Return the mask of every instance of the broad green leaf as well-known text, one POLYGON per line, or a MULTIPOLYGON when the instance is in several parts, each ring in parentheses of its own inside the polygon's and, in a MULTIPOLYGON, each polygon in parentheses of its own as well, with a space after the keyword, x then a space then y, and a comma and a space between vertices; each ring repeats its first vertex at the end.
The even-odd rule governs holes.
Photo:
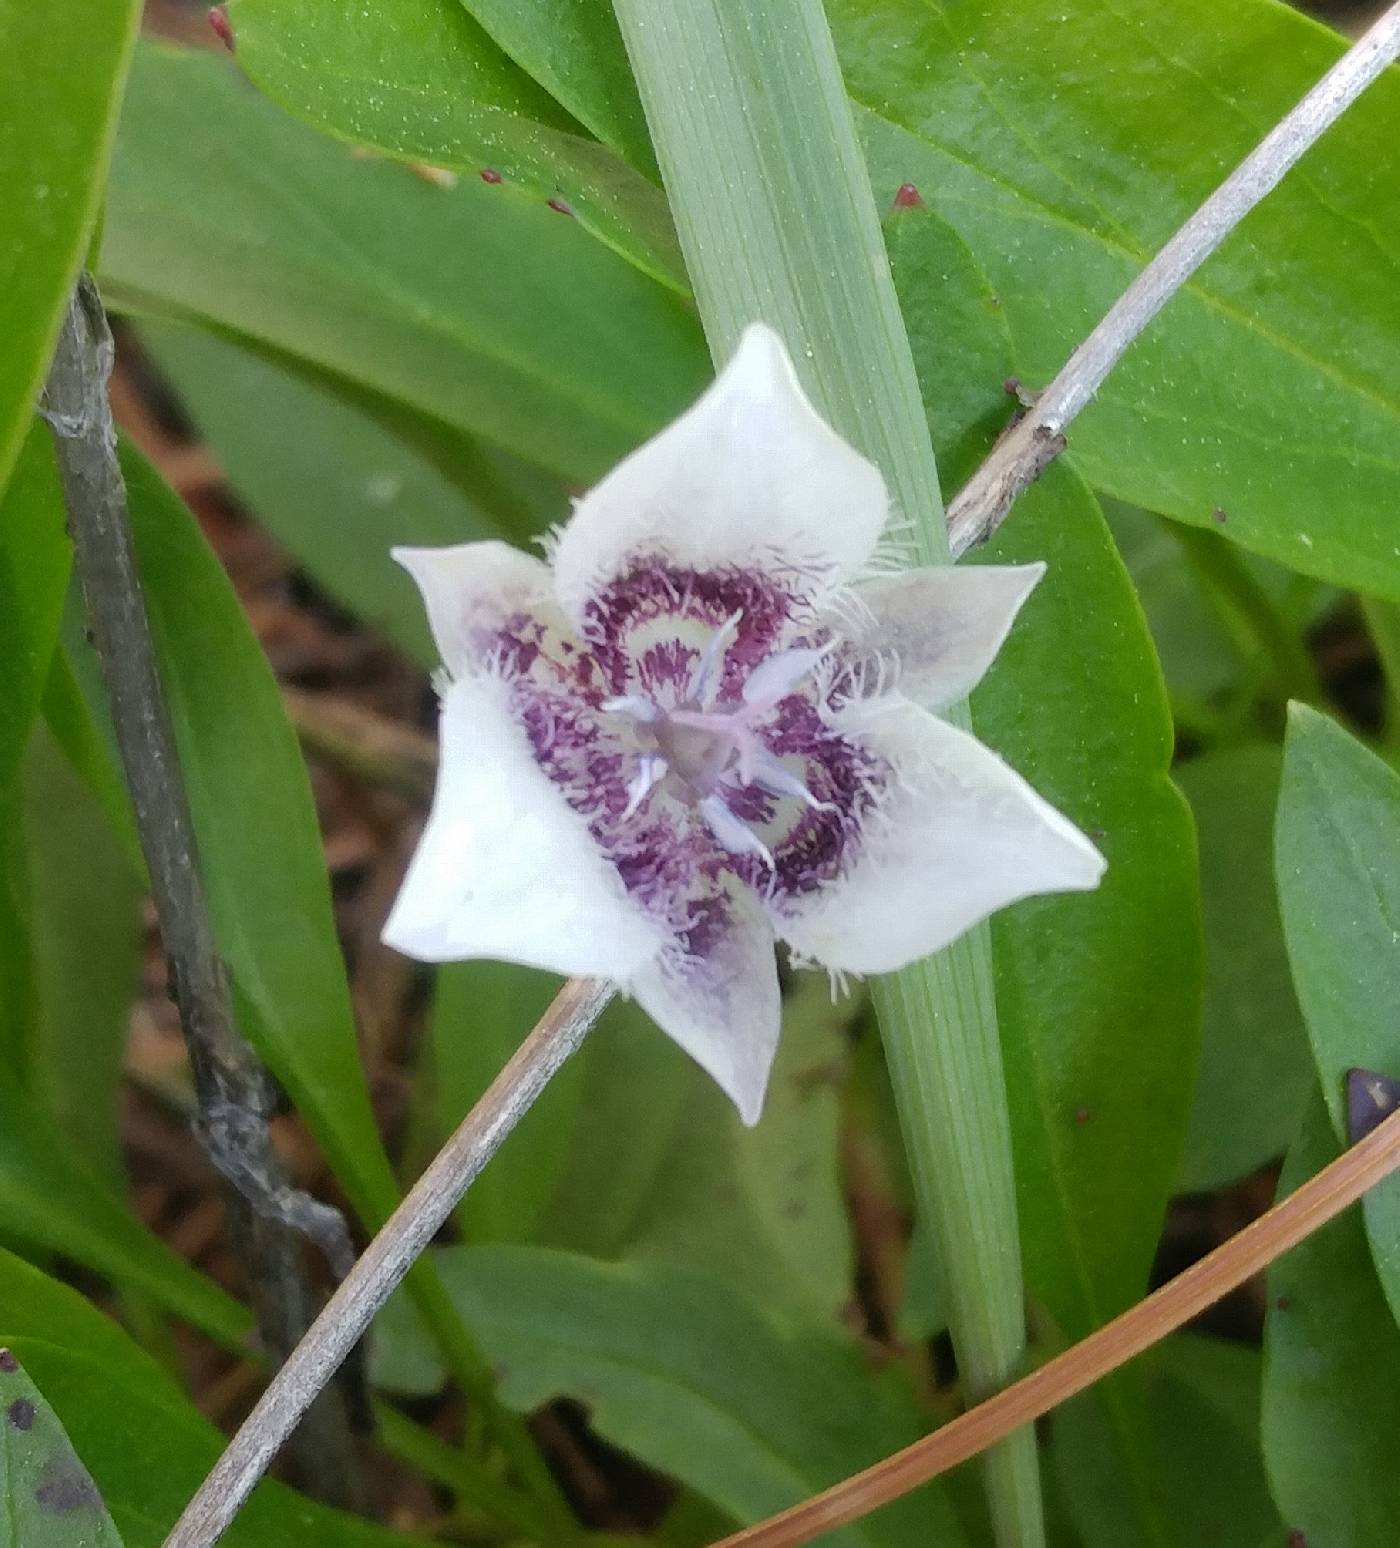
MULTIPOLYGON (((1354 1066, 1400 1076, 1400 1029, 1394 1010, 1400 999, 1400 776, 1327 717, 1299 705, 1291 705, 1276 830, 1277 876, 1288 954, 1335 1140, 1348 1143, 1345 1074, 1354 1066)), ((1396 1316, 1400 1319, 1400 1178, 1391 1177, 1368 1193, 1362 1206, 1381 1281, 1396 1316)))
POLYGON ((122 1548, 121 1540, 97 1490, 55 1414, 10 1349, 0 1347, 0 1548, 122 1548))
POLYGON ((427 182, 407 168, 360 156, 300 125, 253 92, 222 60, 151 47, 138 51, 114 165, 101 273, 116 301, 204 321, 478 436, 573 479, 589 481, 692 398, 709 373, 698 326, 681 301, 593 242, 577 223, 547 208, 511 200, 473 176, 450 188, 427 182))
MULTIPOLYGON (((1395 1436, 1400 1433, 1400 1336, 1368 1253, 1361 1217, 1351 1209, 1276 1262, 1269 1274, 1263 1406, 1263 1445, 1273 1496, 1283 1520, 1309 1548, 1371 1548, 1400 1541, 1400 1471, 1394 1466, 1395 1436)), ((1315 1100, 1299 1138, 1287 1156, 1279 1195, 1290 1193, 1339 1154, 1322 1102, 1315 1100)))
POLYGON ((304 766, 273 677, 226 575, 189 513, 138 454, 128 449, 123 456, 136 548, 193 815, 216 936, 232 973, 243 1029, 286 1088, 324 1148, 341 1182, 366 1220, 379 1219, 394 1204, 394 1186, 368 1101, 344 970, 337 942, 319 833, 304 766))
POLYGON ((1336 590, 1260 556, 1233 548, 1215 533, 1208 536, 1118 501, 1105 500, 1104 511, 1144 607, 1178 717, 1185 731, 1219 735, 1221 715, 1240 716, 1263 689, 1272 688, 1293 663, 1279 660, 1276 646, 1261 639, 1257 618, 1245 617, 1231 589, 1249 588, 1256 607, 1267 610, 1278 630, 1295 642, 1336 602, 1336 590))
POLYGON ((660 181, 640 98, 626 59, 616 18, 609 0, 460 0, 500 45, 527 72, 604 143, 613 147, 631 164, 660 181))
MULTIPOLYGON (((973 8, 930 0, 836 0, 829 9, 880 199, 909 181, 959 232, 987 272, 1017 343, 1019 373, 1031 388, 1042 386, 1173 229, 1340 54, 1344 42, 1288 8, 1247 0, 1223 14, 1204 0, 1127 0, 1109 12, 1046 0, 993 0, 973 8)), ((1297 570, 1400 597, 1400 554, 1391 519, 1400 491, 1400 287, 1397 282, 1400 187, 1384 174, 1400 121, 1400 77, 1389 71, 1243 225, 1126 356, 1069 434, 1079 472, 1107 493, 1200 526, 1224 510, 1224 534, 1297 570)))
POLYGON ((122 85, 141 10, 136 0, 93 0, 81 5, 50 7, 23 0, 0 0, 0 210, 4 211, 5 239, 0 249, 0 481, 3 490, 29 425, 66 304, 99 206, 122 85))
POLYGON ((22 448, 11 479, 0 500, 0 1059, 14 1068, 27 1058, 32 1011, 31 963, 25 922, 26 865, 18 837, 20 798, 17 782, 23 755, 37 715, 57 640, 70 560, 56 473, 46 427, 35 423, 22 448))
MULTIPOLYGON (((335 598, 424 665, 437 664, 418 590, 388 555, 392 544, 442 545, 503 536, 496 522, 423 457, 358 409, 246 349, 199 329, 152 323, 141 328, 141 338, 225 470, 234 491, 257 519, 335 598)), ((551 520, 568 508, 562 489, 551 520)))
MULTIPOLYGON (((78 1294, 10 1254, 0 1251, 0 1344, 11 1349, 48 1400, 94 1480, 128 1548, 158 1548, 177 1516, 223 1449, 224 1439, 198 1412, 169 1377, 108 1318, 78 1294)), ((427 1540, 400 1534, 322 1507, 272 1482, 257 1489, 221 1542, 235 1548, 425 1548, 427 1540)), ((52 1548, 96 1548, 102 1539, 57 1539, 52 1548)), ((25 1539, 22 1548, 48 1548, 43 1539, 25 1539)))
MULTIPOLYGON (((643 1259, 694 1267, 807 1319, 830 1323, 850 1296, 853 1265, 839 1172, 837 1094, 843 1057, 838 1029, 850 1007, 832 1006, 825 981, 803 973, 785 1003, 784 1029, 762 1125, 745 1130, 721 1092, 634 1005, 617 1002, 465 1199, 460 1215, 474 1240, 556 1246, 600 1258, 643 1259)), ((434 1019, 435 1054, 444 1125, 456 1124, 547 1005, 557 983, 548 976, 497 963, 463 963, 440 971, 434 1019)))
MULTIPOLYGON (((1202 0, 1167 7, 1134 0, 1112 12, 1068 11, 1055 0, 993 0, 974 9, 933 0, 838 0, 828 8, 880 198, 911 180, 963 237, 985 269, 1016 338, 1022 379, 1041 386, 1180 222, 1339 55, 1343 41, 1288 8, 1250 0, 1222 14, 1202 0)), ((1396 279, 1400 189, 1384 175, 1400 116, 1400 80, 1391 71, 1327 134, 1129 353, 1073 428, 1071 453, 1086 478, 1109 494, 1200 526, 1225 513, 1224 533, 1244 546, 1325 579, 1400 599, 1400 560, 1387 517, 1400 495, 1400 309, 1396 279)), ((606 110, 605 93, 626 65, 618 57, 570 73, 570 108, 583 118, 606 110)), ((548 70, 515 38, 517 59, 547 84, 548 70)), ((595 52, 611 31, 600 26, 591 39, 595 52)))
MULTIPOLYGON (((262 89, 301 117, 336 136, 410 161, 427 163, 468 175, 489 174, 496 197, 539 206, 554 198, 592 234, 668 286, 684 292, 684 271, 664 200, 654 182, 588 135, 521 71, 515 69, 458 0, 397 0, 391 9, 363 11, 350 24, 336 0, 235 0, 239 61, 262 89)), ((609 8, 601 30, 576 23, 567 36, 551 26, 546 43, 525 16, 504 5, 492 9, 489 22, 515 43, 528 31, 549 55, 533 54, 551 86, 561 88, 603 138, 624 144, 652 176, 656 174, 635 100, 626 64, 609 8), (597 72, 602 91, 568 89, 589 68, 597 72)), ((560 7, 556 20, 571 19, 572 6, 560 7)))
POLYGON ((1150 513, 1114 500, 1102 501, 1104 513, 1137 592, 1152 633, 1166 685, 1174 700, 1196 706, 1203 712, 1216 706, 1239 682, 1246 667, 1239 646, 1188 565, 1167 524, 1150 513))
POLYGON ((1182 1190, 1210 1190, 1231 1182, 1284 1152, 1295 1135, 1314 1082, 1311 1056, 1288 966, 1273 876, 1273 821, 1282 761, 1280 750, 1270 744, 1255 743, 1214 752, 1186 763, 1177 774, 1195 816, 1199 842, 1206 967, 1201 1059, 1185 1153, 1177 1183, 1182 1190))
POLYGON ((116 1194, 86 1166, 69 1142, 57 1131, 44 1103, 21 1087, 12 1070, 0 1077, 0 1238, 62 1255, 115 1282, 144 1291, 158 1304, 226 1345, 236 1345, 248 1331, 248 1316, 242 1307, 137 1222, 116 1194))
MULTIPOLYGON (((1174 1530, 1173 1542, 1192 1548, 1253 1548, 1266 1543, 1283 1548, 1284 1534, 1269 1493, 1259 1441, 1261 1360, 1257 1349, 1211 1338, 1183 1335, 1166 1340, 1147 1356, 1147 1386, 1158 1465, 1155 1489, 1174 1530)), ((1084 1548, 1118 1548, 1129 1539, 1122 1512, 1121 1480, 1115 1473, 1096 1408, 1081 1397, 1057 1411, 1051 1427, 1058 1475, 1084 1548)))
POLYGON ((0 505, 0 802, 9 798, 42 698, 57 640, 71 562, 60 490, 47 427, 34 421, 0 505))
MULTIPOLYGON (((57 1131, 32 1077, 36 1021, 58 1008, 46 996, 49 969, 57 966, 43 941, 36 964, 31 939, 31 888, 55 888, 60 878, 38 865, 52 856, 25 854, 21 794, 15 782, 51 664, 67 582, 69 559, 61 499, 46 427, 34 427, 0 506, 0 643, 0 809, 6 816, 0 867, 0 1013, 5 1051, 0 1089, 0 1232, 66 1255, 117 1282, 141 1286, 168 1308, 225 1341, 238 1338, 246 1322, 240 1307, 144 1230, 83 1162, 80 1150, 57 1131)), ((57 920, 46 927, 73 930, 62 949, 91 948, 75 931, 76 920, 57 920)), ((76 824, 78 815, 54 805, 48 817, 76 824)), ((120 895, 102 901, 120 918, 120 895)), ((75 826, 59 837, 65 843, 77 836, 75 826)))
MULTIPOLYGON (((740 1296, 719 1280, 660 1264, 609 1265, 538 1247, 447 1248, 437 1254, 457 1307, 500 1372, 502 1398, 526 1412, 559 1395, 583 1402, 599 1435, 704 1495, 740 1522, 780 1509, 911 1441, 921 1430, 911 1395, 897 1370, 876 1371, 852 1340, 833 1332, 795 1331, 756 1300, 740 1296)), ((940 1490, 931 1487, 823 1538, 835 1548, 874 1545, 956 1548, 963 1538, 940 1490)), ((430 1366, 399 1299, 378 1320, 371 1364, 375 1378, 389 1387, 418 1386, 430 1366)))
MULTIPOLYGON (((852 1295, 853 1258, 841 1179, 839 1093, 844 1080, 843 1028, 853 1012, 849 1003, 834 1003, 823 975, 800 972, 785 1000, 782 1033, 760 1125, 746 1130, 720 1089, 638 1013, 625 1031, 640 1054, 645 1039, 662 1101, 670 1101, 675 1127, 620 1247, 624 1256, 701 1268, 777 1308, 811 1321, 831 1323, 852 1295)), ((617 1130, 591 1122, 579 1145, 597 1180, 595 1197, 605 1201, 617 1130)), ((611 1050, 610 1106, 618 1115, 635 1107, 637 1084, 625 1078, 627 1041, 619 1035, 611 1050)), ((582 1192, 571 1169, 572 1188, 556 1211, 557 1231, 577 1217, 582 1192)), ((571 1231, 564 1245, 584 1245, 571 1231)), ((633 1172, 632 1195, 642 1179, 633 1172)))
POLYGON ((24 837, 28 854, 28 922, 34 966, 34 1029, 26 1085, 44 1102, 63 1141, 93 1174, 121 1187, 123 1175, 117 1127, 118 1086, 143 942, 141 913, 143 882, 99 804, 71 768, 46 728, 38 728, 29 748, 24 775, 24 837))

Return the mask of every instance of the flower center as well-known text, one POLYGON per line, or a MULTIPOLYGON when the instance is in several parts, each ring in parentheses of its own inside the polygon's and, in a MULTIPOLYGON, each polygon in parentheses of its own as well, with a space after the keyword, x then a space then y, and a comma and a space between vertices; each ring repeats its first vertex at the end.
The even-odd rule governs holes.
POLYGON ((668 708, 648 693, 634 693, 608 700, 601 707, 630 721, 640 748, 637 768, 630 782, 625 818, 636 812, 664 779, 670 792, 696 809, 722 847, 734 854, 757 854, 772 869, 772 855, 749 825, 732 811, 725 787, 756 786, 771 796, 793 798, 817 809, 830 809, 814 798, 805 784, 768 750, 757 724, 800 685, 826 654, 825 650, 801 648, 777 652, 755 666, 745 681, 739 703, 719 707, 716 702, 723 658, 743 616, 737 612, 710 638, 677 705, 668 708))

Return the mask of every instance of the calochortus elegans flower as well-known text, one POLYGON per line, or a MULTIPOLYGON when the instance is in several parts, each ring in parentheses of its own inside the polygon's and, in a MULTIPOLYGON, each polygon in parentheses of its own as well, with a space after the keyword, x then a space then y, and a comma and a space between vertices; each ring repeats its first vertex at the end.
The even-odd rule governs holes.
POLYGON ((383 936, 392 947, 430 962, 488 956, 617 982, 721 1084, 749 1124, 757 1120, 780 1029, 775 936, 798 960, 843 975, 892 971, 945 945, 994 910, 1029 895, 1096 886, 1104 863, 1091 843, 988 748, 935 713, 965 696, 986 671, 1044 566, 894 569, 880 561, 889 505, 881 473, 823 422, 802 392, 782 341, 765 325, 751 326, 726 368, 692 408, 620 464, 582 499, 541 560, 499 542, 394 550, 420 587, 443 663, 440 772, 430 818, 383 936))

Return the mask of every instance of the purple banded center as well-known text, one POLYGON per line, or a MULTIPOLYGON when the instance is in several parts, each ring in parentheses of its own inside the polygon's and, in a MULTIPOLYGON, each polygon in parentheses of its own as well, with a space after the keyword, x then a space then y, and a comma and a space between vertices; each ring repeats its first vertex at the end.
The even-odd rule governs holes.
POLYGON ((495 655, 511 684, 513 705, 539 765, 581 816, 637 901, 662 918, 691 954, 703 956, 728 877, 736 877, 773 904, 801 896, 836 878, 852 857, 891 772, 882 759, 832 727, 828 713, 840 674, 837 642, 803 626, 801 601, 775 577, 746 570, 687 571, 653 558, 638 563, 594 597, 579 644, 526 615, 507 621, 495 655))

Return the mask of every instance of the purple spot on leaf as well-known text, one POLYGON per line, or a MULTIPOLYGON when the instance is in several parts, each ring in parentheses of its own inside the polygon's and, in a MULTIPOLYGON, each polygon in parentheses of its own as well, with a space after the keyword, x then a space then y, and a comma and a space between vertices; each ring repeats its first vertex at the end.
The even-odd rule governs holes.
POLYGON ((0 1349, 0 1372, 11 1373, 18 1371, 20 1367, 17 1358, 9 1348, 0 1349))
POLYGON ((36 1415, 33 1403, 25 1398, 14 1399, 7 1409, 7 1421, 15 1428, 26 1433, 32 1428, 36 1415))
POLYGON ((82 1511, 93 1511, 102 1509, 101 1499, 91 1480, 73 1456, 52 1459, 44 1468, 34 1496, 41 1509, 54 1514, 72 1514, 82 1511))

